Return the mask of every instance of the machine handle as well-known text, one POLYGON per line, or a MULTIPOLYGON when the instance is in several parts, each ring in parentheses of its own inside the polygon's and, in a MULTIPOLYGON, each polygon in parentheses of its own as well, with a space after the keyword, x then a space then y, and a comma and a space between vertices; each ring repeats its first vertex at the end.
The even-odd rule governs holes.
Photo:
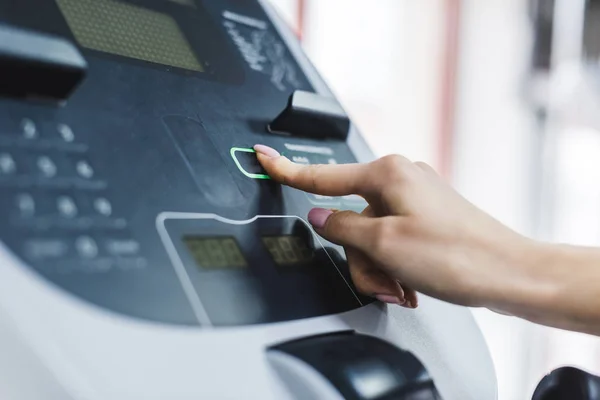
POLYGON ((313 93, 302 91, 295 91, 289 98, 287 106, 268 126, 269 131, 275 133, 281 133, 321 139, 331 139, 346 140, 348 136, 350 127, 350 121, 348 116, 339 103, 333 98, 323 96, 313 93))
MULTIPOLYGON (((360 334, 350 331, 303 338, 271 347, 269 353, 280 352, 307 364, 319 374, 347 400, 440 400, 439 395, 430 376, 424 366, 414 355, 378 338, 360 334)), ((301 377, 292 377, 293 383, 297 386, 301 377)), ((284 367, 281 362, 278 367, 284 367)))
POLYGON ((62 101, 66 99, 84 77, 87 69, 87 63, 76 47, 72 43, 65 39, 43 33, 26 30, 6 25, 0 25, 0 95, 15 97, 41 98, 62 101))

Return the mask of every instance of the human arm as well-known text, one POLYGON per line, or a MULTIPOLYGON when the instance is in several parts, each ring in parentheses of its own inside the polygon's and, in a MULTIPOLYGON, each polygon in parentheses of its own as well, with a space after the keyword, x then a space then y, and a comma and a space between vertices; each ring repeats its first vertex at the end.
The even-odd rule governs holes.
POLYGON ((528 319, 542 324, 600 335, 600 250, 570 246, 540 243, 516 233, 470 203, 454 190, 426 164, 411 162, 402 156, 389 156, 367 164, 326 165, 310 166, 295 164, 273 151, 257 145, 259 161, 274 180, 305 191, 332 196, 357 194, 365 198, 370 206, 361 214, 347 211, 337 212, 315 208, 307 216, 317 233, 346 249, 352 279, 359 291, 390 303, 395 303, 413 308, 417 306, 417 292, 465 306, 483 307, 528 319))

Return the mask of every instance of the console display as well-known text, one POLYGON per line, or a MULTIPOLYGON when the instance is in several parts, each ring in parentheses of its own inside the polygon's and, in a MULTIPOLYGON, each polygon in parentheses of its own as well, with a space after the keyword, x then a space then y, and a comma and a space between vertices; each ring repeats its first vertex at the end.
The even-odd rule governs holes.
POLYGON ((240 249, 234 237, 202 237, 188 236, 183 239, 188 249, 191 253, 199 268, 207 269, 238 268, 247 267, 247 262, 240 249))
POLYGON ((167 14, 113 0, 56 0, 74 36, 83 47, 94 50, 199 72, 205 71, 174 18, 167 14))
POLYGON ((280 266, 294 265, 307 263, 313 260, 314 256, 314 252, 307 244, 303 238, 296 236, 271 236, 262 238, 263 243, 266 247, 275 263, 280 266))

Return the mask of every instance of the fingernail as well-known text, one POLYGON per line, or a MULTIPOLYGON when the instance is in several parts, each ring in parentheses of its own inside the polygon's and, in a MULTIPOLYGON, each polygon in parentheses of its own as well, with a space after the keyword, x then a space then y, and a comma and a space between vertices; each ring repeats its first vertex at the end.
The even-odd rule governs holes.
POLYGON ((280 156, 280 153, 276 150, 270 147, 264 145, 258 144, 253 147, 253 148, 256 152, 271 158, 278 157, 280 156))
POLYGON ((383 295, 379 294, 374 297, 381 302, 391 304, 399 304, 401 303, 399 298, 395 296, 389 295, 383 295))
POLYGON ((329 216, 333 214, 332 210, 320 208, 313 208, 308 214, 308 220, 311 225, 316 228, 319 229, 323 228, 329 216))

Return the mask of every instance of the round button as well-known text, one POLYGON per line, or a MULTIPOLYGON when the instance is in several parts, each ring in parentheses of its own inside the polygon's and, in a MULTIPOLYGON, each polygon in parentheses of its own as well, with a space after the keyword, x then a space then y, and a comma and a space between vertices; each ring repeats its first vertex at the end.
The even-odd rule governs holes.
POLYGON ((16 196, 15 201, 16 206, 18 209, 21 216, 26 217, 32 217, 35 213, 35 202, 33 198, 30 194, 25 193, 21 193, 16 196))
POLYGON ((60 135, 64 141, 70 143, 74 141, 75 137, 75 136, 72 130, 68 125, 64 124, 59 124, 57 128, 60 135))
POLYGON ((84 160, 80 160, 82 161, 77 162, 76 167, 77 173, 82 177, 88 179, 92 178, 94 174, 94 171, 90 164, 86 161, 84 160))
POLYGON ((82 236, 77 238, 75 242, 75 247, 78 253, 81 257, 88 258, 93 258, 97 256, 98 252, 98 247, 96 242, 91 238, 87 236, 82 236))
POLYGON ((43 175, 48 178, 54 177, 57 173, 57 169, 56 165, 49 157, 45 156, 42 156, 37 159, 37 164, 38 168, 43 175))
POLYGON ((37 127, 33 121, 29 119, 23 119, 21 123, 21 127, 23 135, 26 139, 35 139, 38 135, 37 127))
POLYGON ((103 198, 98 198, 94 200, 94 207, 97 212, 102 215, 107 217, 111 215, 112 213, 112 206, 110 202, 107 199, 103 198))
POLYGON ((76 216, 78 211, 75 203, 71 197, 65 196, 60 196, 57 200, 57 207, 60 214, 64 217, 68 218, 72 218, 76 216))
POLYGON ((7 175, 13 174, 16 170, 16 166, 15 162, 13 158, 10 154, 6 153, 0 153, 0 174, 7 175))

